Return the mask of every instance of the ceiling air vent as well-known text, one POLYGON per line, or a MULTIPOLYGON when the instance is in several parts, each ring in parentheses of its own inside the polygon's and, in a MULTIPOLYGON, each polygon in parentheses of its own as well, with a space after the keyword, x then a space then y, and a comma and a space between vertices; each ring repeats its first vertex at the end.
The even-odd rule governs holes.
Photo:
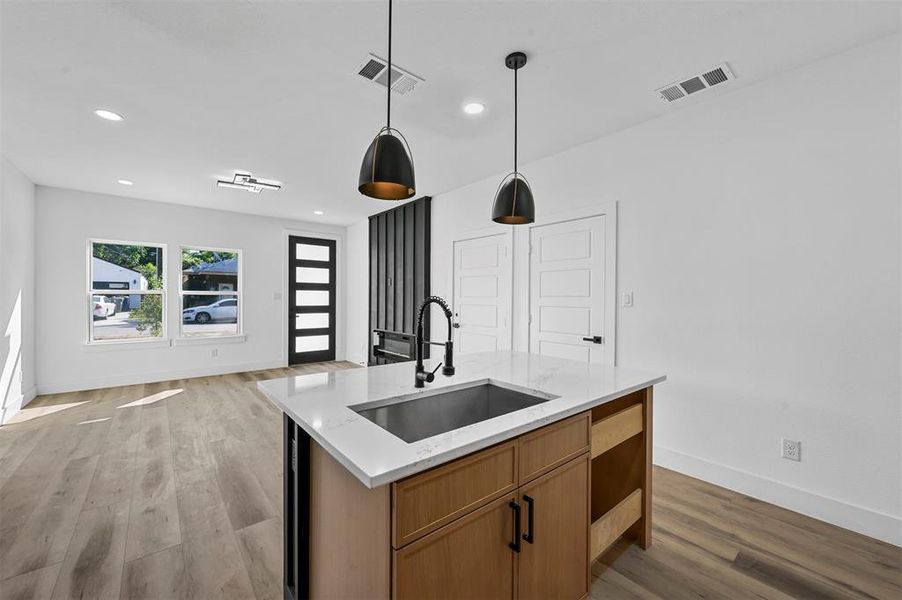
MULTIPOLYGON (((377 84, 383 86, 387 86, 388 75, 387 63, 388 62, 370 53, 365 60, 358 66, 357 74, 364 78, 377 84)), ((393 64, 391 71, 391 89, 396 92, 403 95, 409 93, 418 85, 424 82, 423 79, 393 64)))
POLYGON ((655 90, 661 100, 669 104, 714 86, 736 78, 726 63, 722 63, 714 68, 655 90))

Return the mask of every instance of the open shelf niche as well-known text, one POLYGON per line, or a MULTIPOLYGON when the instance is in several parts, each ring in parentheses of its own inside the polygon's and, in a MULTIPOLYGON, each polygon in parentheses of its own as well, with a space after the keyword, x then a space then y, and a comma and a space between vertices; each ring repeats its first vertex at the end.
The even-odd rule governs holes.
POLYGON ((636 539, 644 549, 650 544, 651 448, 651 387, 634 392, 610 403, 592 409, 591 454, 591 510, 590 557, 595 560, 606 552, 623 535, 636 539))

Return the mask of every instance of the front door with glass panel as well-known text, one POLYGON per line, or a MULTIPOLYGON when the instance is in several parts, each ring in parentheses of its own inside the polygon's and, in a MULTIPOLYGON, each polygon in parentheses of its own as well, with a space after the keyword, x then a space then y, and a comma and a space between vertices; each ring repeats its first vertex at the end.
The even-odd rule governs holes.
POLYGON ((336 241, 324 239, 295 236, 289 236, 289 330, 288 340, 289 364, 335 360, 336 297, 336 241))

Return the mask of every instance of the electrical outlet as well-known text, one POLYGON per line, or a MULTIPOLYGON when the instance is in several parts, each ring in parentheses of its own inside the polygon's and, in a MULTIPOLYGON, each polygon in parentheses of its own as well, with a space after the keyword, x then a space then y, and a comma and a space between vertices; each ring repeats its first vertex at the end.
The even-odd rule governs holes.
POLYGON ((782 443, 781 454, 782 458, 799 462, 801 459, 801 442, 782 438, 782 443))
POLYGON ((211 350, 211 354, 212 358, 217 358, 218 356, 218 348, 214 348, 211 350))

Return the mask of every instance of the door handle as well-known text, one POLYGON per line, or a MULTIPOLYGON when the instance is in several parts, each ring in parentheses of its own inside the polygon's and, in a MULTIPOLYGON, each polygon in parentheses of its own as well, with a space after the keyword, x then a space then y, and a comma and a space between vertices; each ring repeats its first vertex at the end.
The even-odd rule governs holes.
POLYGON ((603 344, 605 339, 601 336, 593 336, 591 337, 582 337, 583 341, 586 341, 591 342, 595 344, 603 344))
POLYGON ((509 501, 509 507, 513 510, 514 530, 513 541, 509 543, 509 546, 514 552, 519 553, 521 549, 521 545, 520 541, 521 537, 521 527, 520 523, 521 519, 521 505, 515 501, 509 501))
POLYGON ((522 537, 525 541, 531 544, 535 543, 534 526, 534 499, 527 495, 522 495, 523 499, 527 504, 527 532, 522 537))

